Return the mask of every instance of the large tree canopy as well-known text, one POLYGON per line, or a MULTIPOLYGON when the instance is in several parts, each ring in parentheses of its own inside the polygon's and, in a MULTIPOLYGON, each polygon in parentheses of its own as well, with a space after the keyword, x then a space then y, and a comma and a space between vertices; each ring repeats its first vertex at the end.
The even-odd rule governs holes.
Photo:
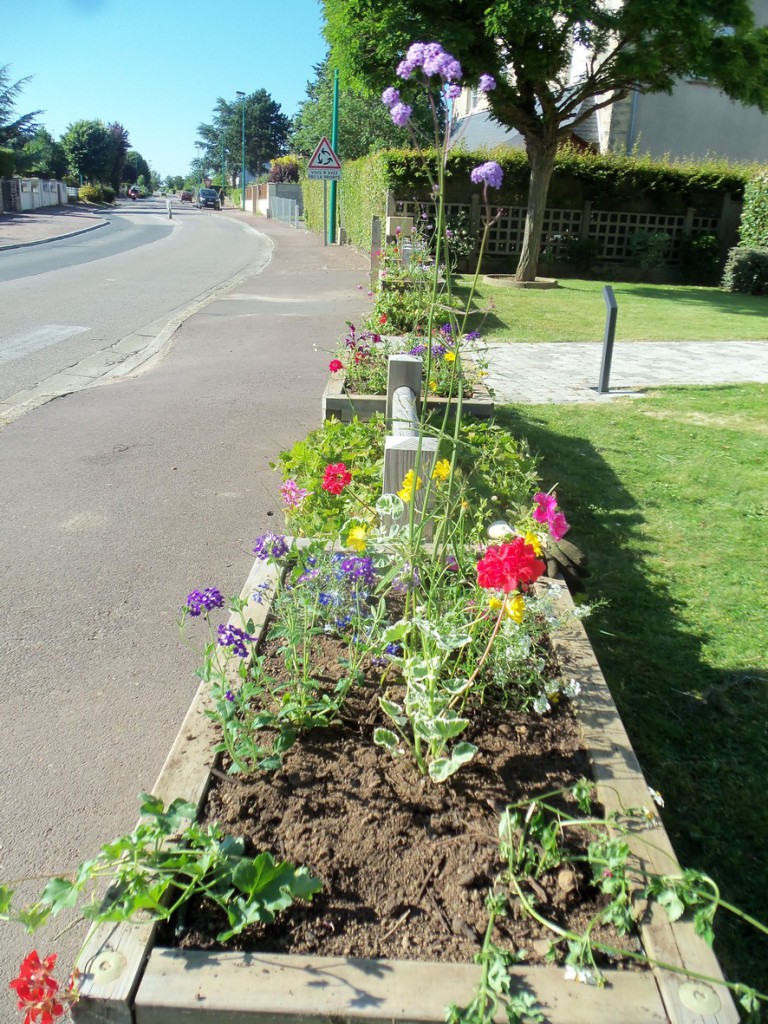
MULTIPOLYGON (((289 120, 281 111, 279 104, 274 101, 266 90, 260 89, 244 97, 245 121, 245 167, 258 178, 268 161, 285 153, 290 126, 289 120)), ((220 97, 217 101, 211 124, 198 125, 198 135, 205 148, 202 160, 206 167, 220 168, 223 148, 228 173, 233 176, 239 173, 242 165, 242 142, 243 102, 238 97, 233 101, 228 101, 220 97)))
POLYGON ((493 116, 502 124, 517 129, 523 137, 530 164, 530 183, 525 236, 517 275, 520 280, 533 280, 539 252, 544 208, 557 147, 564 135, 592 111, 622 99, 631 92, 669 92, 681 76, 696 76, 715 82, 731 99, 768 109, 768 28, 756 27, 750 0, 627 0, 609 4, 604 0, 454 0, 449 4, 439 0, 322 0, 332 59, 346 80, 373 95, 394 82, 395 68, 411 41, 438 41, 462 63, 466 84, 475 84, 482 73, 494 75, 498 87, 488 95, 493 116), (580 47, 586 58, 576 78, 572 75, 573 48, 580 47))
MULTIPOLYGON (((379 149, 403 146, 403 131, 392 123, 388 110, 383 104, 372 104, 369 97, 363 95, 351 82, 339 90, 338 155, 343 159, 357 159, 379 149)), ((315 79, 307 84, 307 99, 303 101, 293 122, 289 143, 292 152, 309 157, 323 136, 330 139, 332 131, 333 77, 328 58, 314 67, 315 79)), ((425 105, 421 110, 425 129, 431 128, 431 117, 425 105)))
POLYGON ((82 180, 94 183, 112 182, 114 149, 115 143, 113 135, 101 120, 79 120, 68 126, 61 140, 72 170, 80 176, 82 180))

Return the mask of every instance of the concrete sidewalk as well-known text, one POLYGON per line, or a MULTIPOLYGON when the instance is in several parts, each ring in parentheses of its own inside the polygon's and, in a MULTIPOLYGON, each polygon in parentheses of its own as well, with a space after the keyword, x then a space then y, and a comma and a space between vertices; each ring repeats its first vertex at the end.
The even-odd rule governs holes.
POLYGON ((10 249, 39 244, 102 227, 109 223, 103 215, 78 206, 59 206, 39 209, 22 213, 0 213, 0 250, 10 249))

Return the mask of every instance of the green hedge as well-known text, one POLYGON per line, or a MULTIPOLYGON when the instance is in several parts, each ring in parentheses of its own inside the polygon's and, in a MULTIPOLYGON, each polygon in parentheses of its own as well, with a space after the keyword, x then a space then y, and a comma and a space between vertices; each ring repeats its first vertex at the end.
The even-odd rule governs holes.
MULTIPOLYGON (((756 172, 753 166, 729 164, 726 160, 676 162, 642 157, 590 153, 565 146, 558 154, 548 197, 549 207, 579 209, 589 200, 596 208, 634 210, 667 214, 682 214, 691 206, 701 215, 719 215, 726 192, 739 200, 756 172)), ((438 166, 435 151, 423 155, 406 149, 382 151, 345 164, 338 191, 339 218, 351 243, 365 250, 370 247, 370 217, 385 217, 386 192, 391 189, 399 199, 428 199, 438 166)), ((446 200, 466 203, 478 188, 470 184, 470 170, 491 157, 505 170, 503 188, 492 193, 495 206, 522 206, 527 200, 529 169, 525 152, 503 149, 470 153, 456 149, 449 154, 446 172, 446 200)), ((301 169, 306 222, 311 231, 323 231, 323 183, 305 180, 305 166, 301 169)))
POLYGON ((740 246, 730 250, 725 267, 722 286, 727 291, 756 295, 768 295, 768 248, 763 249, 740 246))
POLYGON ((747 183, 744 192, 744 205, 741 222, 740 233, 740 241, 743 246, 755 248, 768 248, 768 173, 761 173, 747 183))
POLYGON ((0 148, 0 178, 13 176, 15 161, 14 153, 10 150, 0 148))

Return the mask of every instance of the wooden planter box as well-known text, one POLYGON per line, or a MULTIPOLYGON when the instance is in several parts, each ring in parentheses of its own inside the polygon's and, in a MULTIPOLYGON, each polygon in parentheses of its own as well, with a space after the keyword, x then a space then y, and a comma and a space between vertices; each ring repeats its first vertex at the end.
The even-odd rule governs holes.
MULTIPOLYGON (((386 414, 387 395, 362 395, 346 392, 343 377, 334 376, 329 379, 322 396, 322 416, 323 422, 333 417, 342 422, 351 422, 356 415, 360 420, 368 420, 376 413, 386 414)), ((493 416, 495 403, 486 387, 481 383, 474 386, 475 397, 463 399, 462 408, 464 413, 480 418, 486 419, 493 416)), ((440 411, 445 409, 449 399, 431 396, 427 401, 427 408, 431 411, 440 411)), ((450 404, 455 406, 456 400, 452 399, 450 404)))
MULTIPOLYGON (((72 1011, 76 1024, 95 1024, 107 1021, 129 1024, 174 1024, 178 1021, 248 1024, 315 1022, 442 1022, 449 1003, 468 1004, 480 975, 480 968, 470 964, 446 964, 289 955, 182 951, 156 946, 153 923, 100 926, 89 941, 78 965, 83 973, 82 998, 72 1011)), ((513 987, 533 992, 551 1024, 737 1024, 739 1017, 728 990, 665 971, 608 970, 604 990, 565 980, 562 967, 513 967, 513 987)), ((574 620, 553 638, 563 674, 580 682, 582 689, 576 707, 605 811, 650 804, 649 791, 581 622, 574 620)), ((209 687, 201 684, 152 792, 167 802, 177 797, 202 805, 214 760, 215 727, 205 715, 209 687)), ((670 923, 662 908, 654 907, 639 930, 648 956, 712 978, 723 978, 715 955, 688 923, 670 923)), ((658 820, 628 837, 635 855, 652 871, 673 872, 677 861, 664 828, 658 820)), ((275 576, 275 569, 257 560, 241 594, 249 603, 243 614, 261 630, 268 610, 251 599, 257 585, 275 576)), ((559 582, 562 608, 570 607, 569 591, 559 582)))

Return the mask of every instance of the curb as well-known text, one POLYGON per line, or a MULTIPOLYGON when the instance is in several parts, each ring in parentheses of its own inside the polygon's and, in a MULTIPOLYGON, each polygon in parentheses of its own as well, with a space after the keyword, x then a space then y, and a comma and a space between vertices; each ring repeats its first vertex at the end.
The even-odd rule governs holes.
POLYGON ((88 226, 58 235, 37 239, 29 241, 5 244, 0 244, 0 251, 10 250, 25 247, 37 245, 64 239, 85 233, 111 224, 109 220, 103 219, 97 223, 88 225, 88 226))

